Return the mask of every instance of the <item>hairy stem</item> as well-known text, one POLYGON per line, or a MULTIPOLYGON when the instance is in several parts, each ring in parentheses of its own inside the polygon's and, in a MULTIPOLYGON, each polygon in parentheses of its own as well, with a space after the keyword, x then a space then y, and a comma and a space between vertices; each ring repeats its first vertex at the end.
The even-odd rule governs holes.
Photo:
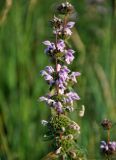
MULTIPOLYGON (((58 36, 57 31, 56 29, 55 42, 55 46, 57 51, 58 51, 57 44, 58 40, 58 36)), ((56 75, 58 72, 58 61, 56 56, 55 58, 55 65, 56 75)), ((59 93, 59 88, 57 84, 56 85, 56 90, 57 96, 59 93)))
POLYGON ((63 32, 64 34, 64 30, 67 22, 68 15, 66 15, 64 17, 63 28, 63 32))

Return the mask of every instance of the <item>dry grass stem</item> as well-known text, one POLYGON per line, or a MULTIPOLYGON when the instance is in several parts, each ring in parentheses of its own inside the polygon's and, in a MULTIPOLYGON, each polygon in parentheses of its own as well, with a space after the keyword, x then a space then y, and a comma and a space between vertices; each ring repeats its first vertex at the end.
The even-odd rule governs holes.
POLYGON ((3 10, 1 15, 0 16, 0 25, 2 25, 6 19, 9 11, 12 5, 12 0, 6 0, 6 4, 4 9, 3 10))

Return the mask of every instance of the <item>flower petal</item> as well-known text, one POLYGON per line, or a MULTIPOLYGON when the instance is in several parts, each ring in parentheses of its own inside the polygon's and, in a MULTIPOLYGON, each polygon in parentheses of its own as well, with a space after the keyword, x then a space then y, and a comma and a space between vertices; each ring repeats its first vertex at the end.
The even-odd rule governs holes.
POLYGON ((75 24, 75 22, 68 22, 66 26, 68 28, 72 28, 75 24))
POLYGON ((51 42, 49 41, 44 41, 43 44, 49 46, 51 45, 51 42))

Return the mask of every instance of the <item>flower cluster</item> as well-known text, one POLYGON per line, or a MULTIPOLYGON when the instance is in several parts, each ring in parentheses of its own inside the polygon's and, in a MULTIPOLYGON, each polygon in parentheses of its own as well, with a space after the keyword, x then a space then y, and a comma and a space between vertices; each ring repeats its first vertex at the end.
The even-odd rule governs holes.
MULTIPOLYGON (((50 138, 55 141, 54 142, 55 145, 54 150, 56 154, 61 159, 65 157, 68 159, 68 158, 75 159, 78 157, 81 152, 78 153, 79 147, 76 151, 75 149, 76 143, 75 145, 75 140, 80 132, 80 126, 65 115, 67 115, 69 111, 70 112, 74 111, 74 102, 80 99, 79 95, 74 91, 73 86, 77 82, 77 78, 81 75, 80 72, 75 72, 70 70, 67 66, 68 65, 72 63, 74 59, 74 55, 75 51, 71 48, 69 46, 67 42, 72 33, 71 29, 72 29, 75 23, 76 22, 68 21, 69 14, 70 15, 74 10, 74 8, 70 3, 66 2, 58 6, 57 9, 58 13, 62 14, 64 18, 54 16, 53 20, 51 20, 51 22, 53 29, 53 34, 55 37, 55 41, 51 41, 47 40, 42 43, 46 46, 45 53, 52 59, 53 65, 54 66, 46 66, 45 69, 40 72, 40 73, 47 83, 48 83, 49 87, 49 92, 44 96, 40 97, 40 101, 44 101, 51 109, 52 113, 50 120, 48 121, 42 120, 42 124, 48 128, 48 131, 44 137, 46 138, 50 138)), ((85 111, 81 111, 80 115, 83 116, 84 112, 85 111)))
MULTIPOLYGON (((74 59, 74 55, 75 51, 69 48, 67 50, 67 48, 63 40, 59 39, 61 40, 58 40, 57 44, 54 43, 49 41, 45 41, 42 43, 48 47, 45 49, 45 53, 49 55, 53 58, 56 59, 57 57, 59 61, 63 61, 67 63, 68 64, 70 64, 74 59)), ((69 31, 67 34, 68 36, 69 31)), ((71 34, 71 31, 70 32, 71 34)))
POLYGON ((60 4, 57 8, 57 11, 61 14, 66 14, 64 15, 72 13, 74 11, 74 7, 68 2, 60 4))
POLYGON ((75 23, 76 22, 69 21, 71 22, 67 22, 65 25, 65 22, 61 21, 63 20, 57 17, 55 15, 53 20, 51 20, 51 23, 53 27, 53 32, 54 34, 59 36, 61 38, 65 38, 71 36, 72 32, 71 29, 74 27, 75 23))
POLYGON ((76 92, 72 91, 67 91, 67 89, 70 83, 70 86, 74 84, 75 83, 77 83, 77 79, 76 78, 81 75, 80 74, 79 72, 71 72, 70 69, 66 68, 68 67, 64 65, 62 67, 59 63, 58 65, 57 70, 57 75, 53 67, 51 66, 49 66, 45 67, 45 69, 41 71, 41 74, 48 83, 50 84, 51 88, 54 88, 56 85, 58 88, 58 94, 56 93, 53 95, 48 94, 48 95, 40 97, 41 102, 42 101, 45 101, 49 106, 55 108, 56 111, 60 113, 62 113, 66 111, 64 110, 69 110, 69 111, 73 110, 73 103, 75 100, 79 100, 80 98, 76 92), (64 109, 63 107, 64 105, 64 109), (57 80, 56 78, 57 77, 57 80))
POLYGON ((106 155, 112 154, 116 152, 116 142, 114 141, 111 142, 111 141, 107 143, 105 141, 101 141, 101 143, 100 148, 103 153, 108 154, 106 155))
POLYGON ((105 155, 110 156, 114 155, 116 152, 116 141, 110 141, 110 129, 111 129, 113 125, 111 121, 107 119, 104 119, 101 124, 101 125, 103 128, 103 129, 107 131, 107 142, 105 141, 101 141, 100 148, 101 152, 105 155))

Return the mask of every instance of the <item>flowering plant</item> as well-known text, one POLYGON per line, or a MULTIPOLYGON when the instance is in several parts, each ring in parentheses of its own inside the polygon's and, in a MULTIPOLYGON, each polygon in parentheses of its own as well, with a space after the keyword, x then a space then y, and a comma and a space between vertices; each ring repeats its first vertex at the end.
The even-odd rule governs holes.
MULTIPOLYGON (((66 66, 73 62, 74 58, 75 51, 71 48, 70 48, 68 44, 68 40, 70 37, 72 33, 71 29, 72 29, 75 23, 76 22, 68 21, 68 18, 73 11, 74 11, 74 8, 70 3, 66 2, 61 4, 57 7, 57 10, 59 17, 54 16, 53 20, 51 20, 51 24, 53 28, 53 33, 55 38, 55 42, 52 42, 47 40, 42 43, 46 46, 45 52, 47 56, 49 56, 53 63, 53 66, 46 66, 45 69, 40 72, 48 84, 49 86, 49 93, 48 93, 44 96, 40 97, 40 101, 43 101, 50 107, 51 111, 51 117, 48 121, 42 120, 42 124, 47 127, 47 131, 45 136, 43 137, 46 139, 52 140, 53 146, 53 152, 49 153, 45 159, 77 159, 75 160, 81 159, 79 158, 86 160, 82 151, 78 146, 76 142, 78 137, 80 133, 80 127, 77 123, 73 121, 68 117, 68 113, 74 111, 74 102, 80 99, 79 95, 74 91, 73 86, 77 82, 77 78, 80 76, 80 72, 73 72, 66 66)), ((82 112, 81 110, 80 112, 80 116, 84 116, 84 105, 83 108, 82 112)))
POLYGON ((113 155, 116 155, 116 141, 110 141, 110 131, 113 126, 112 122, 110 120, 106 119, 104 119, 101 124, 103 128, 103 129, 107 131, 107 140, 105 141, 101 141, 100 148, 102 154, 106 156, 105 157, 109 160, 111 159, 113 155))

